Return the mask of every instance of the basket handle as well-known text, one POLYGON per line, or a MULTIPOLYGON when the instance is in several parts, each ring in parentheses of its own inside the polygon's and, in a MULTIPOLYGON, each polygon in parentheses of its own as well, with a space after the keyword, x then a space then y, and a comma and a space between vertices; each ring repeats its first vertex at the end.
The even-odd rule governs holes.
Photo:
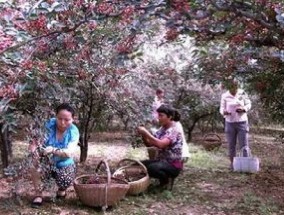
POLYGON ((248 151, 247 152, 248 157, 252 157, 251 151, 249 147, 247 146, 245 146, 241 148, 238 154, 238 157, 244 157, 244 150, 248 151))
POLYGON ((218 134, 214 133, 209 133, 205 135, 204 135, 203 139, 206 140, 206 138, 210 136, 214 136, 217 137, 220 142, 222 141, 222 139, 218 134))
POLYGON ((97 173, 103 163, 105 165, 107 173, 107 184, 110 184, 111 182, 111 175, 108 163, 106 162, 108 161, 102 160, 101 160, 99 164, 98 164, 96 168, 95 173, 97 173))
POLYGON ((126 158, 121 160, 120 160, 118 164, 117 163, 117 167, 120 167, 121 164, 125 162, 131 162, 139 164, 143 169, 145 174, 146 173, 147 175, 147 172, 148 174, 147 169, 144 164, 140 161, 135 159, 126 158))

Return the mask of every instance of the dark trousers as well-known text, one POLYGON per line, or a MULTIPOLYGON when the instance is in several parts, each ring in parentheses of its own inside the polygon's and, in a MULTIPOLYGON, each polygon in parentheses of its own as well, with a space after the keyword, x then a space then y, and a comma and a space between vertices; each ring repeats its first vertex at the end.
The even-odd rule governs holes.
POLYGON ((160 180, 161 185, 166 184, 169 182, 169 178, 174 178, 178 176, 181 170, 173 166, 167 162, 166 161, 154 160, 145 160, 141 162, 144 164, 147 169, 148 173, 150 177, 156 178, 160 180))

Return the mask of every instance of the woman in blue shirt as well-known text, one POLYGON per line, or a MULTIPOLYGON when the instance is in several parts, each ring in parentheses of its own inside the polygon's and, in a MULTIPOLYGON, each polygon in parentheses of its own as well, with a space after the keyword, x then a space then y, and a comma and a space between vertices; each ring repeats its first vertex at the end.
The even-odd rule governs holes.
MULTIPOLYGON (((51 162, 50 166, 43 168, 48 168, 51 176, 55 178, 56 183, 58 187, 57 196, 59 198, 65 197, 67 188, 72 185, 76 175, 76 166, 73 157, 76 150, 79 139, 79 132, 77 127, 73 124, 74 110, 69 104, 63 103, 56 108, 56 117, 49 120, 46 125, 47 132, 43 155, 51 155, 51 162)), ((36 196, 32 203, 32 207, 37 207, 41 206, 43 199, 42 200, 41 178, 42 176, 38 170, 37 172, 37 168, 33 168, 32 173, 32 180, 35 187, 36 192, 36 196)), ((32 144, 30 146, 30 151, 34 152, 36 149, 38 147, 32 144)))

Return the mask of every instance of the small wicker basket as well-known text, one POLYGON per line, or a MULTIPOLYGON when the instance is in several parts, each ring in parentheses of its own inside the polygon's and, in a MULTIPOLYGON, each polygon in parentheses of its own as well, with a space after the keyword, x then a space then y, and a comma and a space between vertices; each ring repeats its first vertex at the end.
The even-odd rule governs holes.
POLYGON ((127 193, 129 195, 136 195, 146 191, 150 183, 150 179, 146 168, 140 161, 132 159, 122 159, 117 165, 117 170, 113 173, 113 177, 117 178, 121 178, 127 180, 130 186, 130 187, 127 193), (122 164, 126 164, 123 167, 122 164))
POLYGON ((99 207, 106 207, 114 205, 119 202, 123 198, 124 198, 126 194, 129 189, 129 183, 124 180, 111 177, 110 169, 106 161, 102 160, 98 165, 95 172, 96 174, 90 175, 83 175, 76 178, 74 182, 74 188, 78 197, 83 204, 88 206, 99 207), (106 167, 107 175, 102 176, 97 174, 98 171, 98 170, 103 163, 106 167), (106 183, 93 183, 89 184, 83 183, 84 181, 95 180, 101 181, 106 183))
POLYGON ((154 160, 157 159, 159 153, 159 149, 156 147, 147 147, 148 155, 150 160, 154 160))
POLYGON ((203 142, 202 144, 204 148, 208 151, 213 151, 211 150, 219 149, 219 148, 222 144, 222 140, 220 136, 218 134, 214 133, 208 133, 210 134, 206 134, 203 138, 203 142))

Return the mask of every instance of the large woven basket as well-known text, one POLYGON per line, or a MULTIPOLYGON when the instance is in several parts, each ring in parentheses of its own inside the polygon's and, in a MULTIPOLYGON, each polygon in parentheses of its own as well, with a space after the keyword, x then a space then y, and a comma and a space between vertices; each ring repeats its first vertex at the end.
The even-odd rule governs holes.
POLYGON ((129 189, 129 185, 127 181, 111 177, 110 169, 106 161, 102 160, 98 165, 95 172, 97 174, 87 175, 83 175, 76 178, 74 182, 74 186, 76 193, 80 200, 84 205, 96 207, 106 207, 114 205, 119 202, 123 198, 124 198, 126 194, 129 189), (107 175, 98 175, 97 173, 99 169, 102 164, 106 166, 107 175), (90 184, 83 183, 89 180, 96 180, 104 182, 106 183, 88 183, 90 184))
POLYGON ((220 147, 222 143, 222 139, 221 138, 218 134, 214 133, 210 133, 206 134, 203 138, 203 142, 202 144, 204 148, 208 151, 210 151, 215 150, 220 148, 218 147, 220 147))
POLYGON ((117 170, 113 173, 113 177, 125 179, 129 183, 130 187, 127 193, 129 195, 136 195, 146 191, 150 183, 150 179, 146 168, 140 161, 132 159, 122 159, 117 165, 117 170))

